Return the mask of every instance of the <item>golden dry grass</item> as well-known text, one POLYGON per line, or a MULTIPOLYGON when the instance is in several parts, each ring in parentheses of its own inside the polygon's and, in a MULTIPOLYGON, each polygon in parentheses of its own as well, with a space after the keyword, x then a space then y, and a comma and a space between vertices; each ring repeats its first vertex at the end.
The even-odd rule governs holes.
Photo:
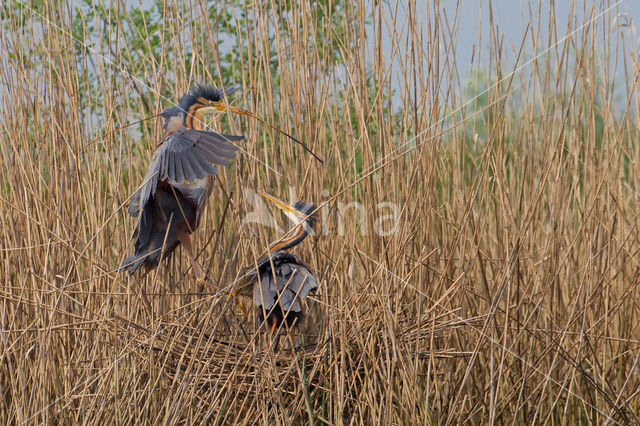
POLYGON ((638 60, 627 27, 616 26, 614 3, 575 5, 577 18, 569 22, 538 22, 536 9, 522 46, 504 46, 497 31, 478 43, 474 64, 456 62, 457 31, 457 18, 435 10, 421 30, 410 10, 406 21, 369 3, 284 7, 282 2, 239 3, 227 19, 210 20, 205 3, 164 1, 159 41, 127 45, 125 35, 139 31, 139 40, 151 40, 150 30, 119 1, 111 5, 122 13, 115 21, 89 2, 96 16, 79 21, 76 6, 47 0, 24 6, 16 1, 3 6, 0 160, 0 422, 12 424, 152 424, 323 424, 628 424, 639 422, 640 350, 638 173, 638 60), (305 348, 293 357, 284 349, 267 353, 252 318, 245 319, 225 289, 216 292, 196 282, 182 255, 142 280, 113 272, 132 247, 133 220, 126 213, 127 200, 141 180, 162 127, 157 118, 124 127, 158 113, 196 81, 217 84, 241 83, 245 89, 233 101, 302 139, 326 161, 323 165, 262 124, 239 117, 220 117, 213 126, 248 136, 241 155, 222 172, 195 243, 210 278, 224 287, 278 235, 271 228, 242 222, 252 210, 247 190, 259 189, 287 200, 293 187, 297 198, 322 203, 322 231, 294 251, 316 271, 322 288, 309 303, 310 317, 301 331, 305 348), (243 51, 226 61, 217 32, 244 13, 249 24, 234 29, 243 51), (382 237, 373 230, 384 211, 378 203, 394 203, 400 214, 394 233, 382 237), (391 98, 390 51, 400 67, 401 92, 391 98), (616 55, 625 65, 614 91, 610 58, 616 55), (390 48, 382 49, 383 27, 398 27, 390 48), (144 285, 155 309, 148 313, 138 295, 144 285), (472 66, 479 70, 469 85, 460 80, 472 66), (361 202, 366 219, 344 206, 361 202))

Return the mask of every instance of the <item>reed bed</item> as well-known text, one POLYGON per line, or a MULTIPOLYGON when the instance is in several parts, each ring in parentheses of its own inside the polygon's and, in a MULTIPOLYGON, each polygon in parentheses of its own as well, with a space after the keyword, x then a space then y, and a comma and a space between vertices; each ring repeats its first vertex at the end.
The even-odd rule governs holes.
POLYGON ((452 16, 437 2, 427 5, 428 17, 420 21, 414 4, 363 2, 220 2, 159 0, 150 4, 116 1, 106 3, 14 0, 2 3, 1 63, 0 196, 0 422, 7 424, 635 424, 640 417, 639 174, 638 56, 632 21, 625 21, 618 1, 574 2, 570 21, 558 22, 546 2, 535 2, 523 13, 528 19, 520 45, 506 46, 496 25, 476 41, 458 38, 461 3, 452 16), (131 250, 134 220, 125 213, 129 198, 141 181, 162 129, 158 114, 197 82, 243 85, 243 91, 231 101, 303 140, 325 161, 321 164, 274 130, 246 117, 221 115, 211 122, 212 128, 247 135, 237 159, 222 169, 196 241, 198 259, 217 288, 198 283, 182 253, 143 279, 116 272, 116 267, 131 250), (272 210, 280 231, 255 220, 255 189, 283 198, 321 203, 319 232, 294 250, 316 273, 321 288, 308 304, 309 317, 299 331, 299 350, 291 355, 284 337, 277 351, 265 351, 264 337, 252 314, 245 316, 230 294, 228 284, 290 225, 272 210), (463 63, 455 53, 462 43, 475 45, 474 54, 463 63), (145 287, 153 309, 147 309, 139 296, 145 287))

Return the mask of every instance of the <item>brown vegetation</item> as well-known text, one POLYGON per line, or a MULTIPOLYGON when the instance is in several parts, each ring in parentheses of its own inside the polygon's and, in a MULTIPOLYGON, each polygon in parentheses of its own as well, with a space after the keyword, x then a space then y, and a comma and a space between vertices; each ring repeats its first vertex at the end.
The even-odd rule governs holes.
POLYGON ((236 28, 238 54, 225 63, 217 35, 233 18, 213 22, 204 3, 165 0, 160 39, 154 41, 139 19, 122 6, 116 22, 106 16, 80 19, 73 1, 65 6, 46 0, 29 9, 18 2, 3 6, 0 156, 0 423, 323 424, 498 424, 636 423, 639 417, 640 353, 638 170, 638 64, 629 29, 615 20, 617 9, 590 5, 570 22, 539 22, 536 10, 522 46, 504 46, 496 31, 478 41, 473 64, 456 62, 457 20, 436 9, 421 30, 410 10, 405 21, 370 4, 284 8, 281 2, 242 4, 228 11, 247 26, 236 28), (325 160, 324 166, 269 127, 243 117, 221 115, 213 126, 248 136, 235 162, 222 171, 196 239, 200 261, 220 292, 196 282, 183 255, 141 280, 113 271, 132 247, 133 219, 126 214, 128 199, 142 178, 161 129, 157 117, 129 126, 170 106, 193 82, 240 83, 245 88, 233 102, 300 138, 325 160), (309 318, 298 334, 304 349, 290 356, 284 338, 279 351, 267 352, 252 317, 244 318, 225 286, 279 234, 271 228, 242 221, 253 209, 246 191, 256 188, 287 200, 292 186, 297 198, 321 204, 322 231, 294 250, 317 274, 320 289, 309 303, 309 318), (398 206, 399 218, 394 232, 382 237, 374 231, 384 201, 398 206), (390 48, 382 49, 382 33, 387 26, 398 28, 390 48), (364 205, 365 219, 344 206, 352 201, 364 205), (143 285, 155 310, 151 314, 139 297, 143 285), (623 70, 610 70, 612 56, 622 58, 623 70), (124 43, 136 30, 140 32, 141 45, 124 43), (392 80, 399 78, 401 90, 391 97, 392 80), (473 67, 471 85, 459 80, 473 67))

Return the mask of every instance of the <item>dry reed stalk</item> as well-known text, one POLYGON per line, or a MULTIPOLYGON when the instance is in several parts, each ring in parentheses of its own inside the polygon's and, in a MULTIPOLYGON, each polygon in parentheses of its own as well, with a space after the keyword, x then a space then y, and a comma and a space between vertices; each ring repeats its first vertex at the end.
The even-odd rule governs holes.
POLYGON ((118 19, 90 1, 82 6, 95 14, 80 19, 77 4, 48 1, 2 5, 0 93, 0 277, 0 421, 9 424, 63 423, 370 424, 565 424, 570 423, 621 424, 638 422, 639 277, 638 150, 638 63, 630 27, 616 26, 616 2, 574 3, 570 22, 559 22, 540 5, 526 13, 530 20, 521 46, 505 46, 489 12, 491 31, 475 42, 473 63, 457 63, 459 23, 463 2, 448 16, 436 1, 421 25, 413 2, 402 15, 394 2, 382 8, 363 2, 332 4, 239 3, 224 16, 220 5, 170 0, 161 2, 159 28, 143 19, 127 4, 111 2, 118 19), (242 221, 253 208, 245 196, 252 187, 286 198, 293 186, 297 198, 323 203, 321 235, 295 249, 316 270, 322 289, 309 304, 310 316, 302 329, 304 349, 293 357, 284 350, 266 353, 252 318, 243 317, 226 291, 215 292, 195 282, 180 255, 142 281, 113 271, 131 247, 132 220, 125 213, 128 197, 141 179, 161 128, 158 118, 127 125, 156 114, 198 80, 221 84, 221 74, 246 88, 235 102, 301 139, 325 159, 324 167, 260 123, 226 116, 213 125, 246 133, 245 153, 222 172, 198 236, 200 261, 220 285, 230 282, 277 234, 271 229, 242 221), (374 232, 381 203, 394 203, 400 215, 394 233, 382 237, 374 232), (243 51, 226 61, 222 31, 236 39, 243 51), (623 58, 623 84, 613 85, 612 57, 623 58), (144 285, 155 310, 149 314, 138 297, 144 285), (360 202, 366 217, 346 205, 360 202))

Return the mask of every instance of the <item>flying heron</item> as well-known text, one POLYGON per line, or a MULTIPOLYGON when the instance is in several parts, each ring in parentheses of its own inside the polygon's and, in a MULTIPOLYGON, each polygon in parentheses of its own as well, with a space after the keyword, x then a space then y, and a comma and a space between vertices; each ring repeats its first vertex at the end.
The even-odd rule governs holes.
POLYGON ((164 119, 164 135, 154 153, 144 180, 133 196, 127 212, 138 220, 133 237, 135 241, 135 252, 123 261, 120 268, 133 274, 142 267, 148 272, 173 253, 176 248, 181 244, 189 259, 196 279, 203 280, 202 273, 194 257, 191 234, 198 228, 202 214, 212 191, 214 176, 219 172, 215 165, 228 165, 238 148, 231 143, 242 140, 244 136, 234 136, 203 130, 202 121, 204 117, 215 112, 233 108, 220 102, 223 98, 238 90, 240 86, 217 88, 199 85, 180 98, 177 106, 166 110, 161 114, 164 119))
POLYGON ((302 320, 304 315, 300 301, 317 288, 317 281, 306 265, 293 255, 286 251, 302 242, 308 234, 312 232, 317 219, 315 212, 316 206, 311 203, 299 201, 292 206, 284 203, 269 195, 260 193, 264 197, 276 204, 296 226, 293 230, 271 245, 256 261, 255 266, 248 268, 241 284, 234 293, 252 297, 259 321, 271 325, 267 340, 270 342, 276 330, 281 324, 285 323, 290 333, 292 348, 295 343, 295 328, 302 320))

